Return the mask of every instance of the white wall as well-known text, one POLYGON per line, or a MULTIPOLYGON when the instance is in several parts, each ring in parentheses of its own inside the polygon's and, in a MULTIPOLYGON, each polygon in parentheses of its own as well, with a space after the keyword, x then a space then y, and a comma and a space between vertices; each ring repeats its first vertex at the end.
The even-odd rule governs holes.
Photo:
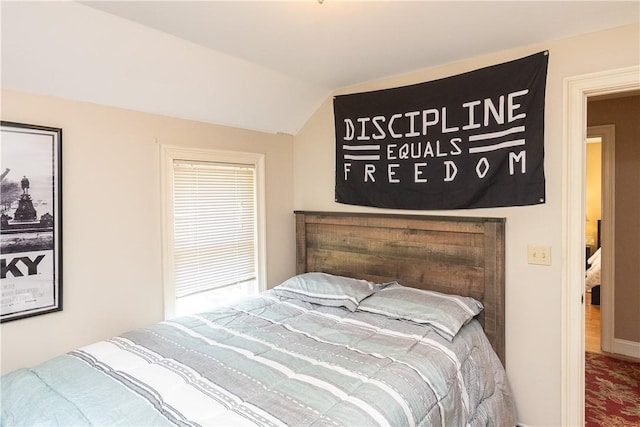
MULTIPOLYGON (((563 268, 561 235, 563 231, 562 208, 563 143, 563 79, 571 76, 635 65, 640 62, 640 27, 634 25, 570 39, 521 48, 418 71, 409 74, 347 88, 335 94, 345 94, 401 86, 440 78, 515 59, 544 50, 550 50, 546 97, 545 122, 545 144, 546 204, 533 206, 441 212, 409 212, 421 214, 445 214, 506 217, 506 349, 507 371, 521 422, 527 425, 550 426, 561 425, 561 380, 563 363, 561 352, 561 291, 563 268), (552 266, 528 265, 526 258, 528 244, 551 245, 552 266)), ((394 212, 387 210, 342 205, 334 202, 335 139, 334 134, 332 100, 328 99, 294 138, 294 209, 306 210, 394 212)))
POLYGON ((264 153, 266 162, 267 274, 268 286, 273 286, 295 273, 292 167, 292 137, 219 126, 79 102, 2 90, 2 120, 62 128, 63 224, 63 311, 5 323, 0 326, 1 352, 0 362, 3 373, 21 367, 30 366, 79 346, 162 320, 163 309, 160 206, 160 144, 165 144, 264 153))
POLYGON ((327 89, 229 55, 221 53, 93 8, 76 1, 0 1, 1 33, 2 85, 6 88, 97 103, 165 115, 255 130, 293 134, 327 94, 327 89))

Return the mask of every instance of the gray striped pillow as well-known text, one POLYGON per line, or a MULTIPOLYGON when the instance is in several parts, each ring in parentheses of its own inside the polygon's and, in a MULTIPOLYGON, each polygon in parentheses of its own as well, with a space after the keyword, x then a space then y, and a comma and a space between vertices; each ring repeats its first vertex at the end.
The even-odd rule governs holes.
POLYGON ((393 286, 381 290, 361 302, 358 306, 359 311, 381 314, 391 318, 408 320, 418 323, 431 325, 439 334, 448 340, 452 340, 461 328, 483 310, 483 305, 478 301, 472 298, 400 286, 393 286))
POLYGON ((352 311, 355 311, 360 301, 374 293, 374 284, 369 281, 317 272, 310 272, 301 274, 293 277, 273 288, 273 292, 279 296, 296 299, 312 303, 328 306, 345 307, 352 311))

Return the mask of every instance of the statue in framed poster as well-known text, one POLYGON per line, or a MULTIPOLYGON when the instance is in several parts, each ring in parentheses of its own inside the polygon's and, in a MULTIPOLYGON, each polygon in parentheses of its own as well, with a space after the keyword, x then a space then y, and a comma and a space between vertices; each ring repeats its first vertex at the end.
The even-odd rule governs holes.
POLYGON ((58 128, 2 121, 0 125, 0 254, 0 322, 4 322, 62 310, 62 288, 61 261, 62 257, 61 158, 62 130, 58 128))

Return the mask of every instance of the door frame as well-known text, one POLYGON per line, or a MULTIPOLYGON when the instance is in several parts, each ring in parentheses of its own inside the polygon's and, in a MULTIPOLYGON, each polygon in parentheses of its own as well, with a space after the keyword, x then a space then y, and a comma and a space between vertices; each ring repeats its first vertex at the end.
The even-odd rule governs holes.
POLYGON ((615 124, 592 126, 587 128, 587 138, 601 137, 602 167, 601 191, 602 201, 602 215, 600 235, 601 239, 601 282, 607 285, 600 287, 601 327, 601 347, 604 352, 613 353, 614 324, 615 271, 614 267, 615 251, 615 124))
POLYGON ((632 66, 624 68, 565 78, 563 82, 563 148, 562 237, 563 259, 562 263, 561 322, 561 356, 562 360, 561 391, 561 416, 563 425, 580 426, 584 425, 584 327, 584 239, 585 150, 587 103, 587 97, 631 91, 640 89, 640 66, 632 66))

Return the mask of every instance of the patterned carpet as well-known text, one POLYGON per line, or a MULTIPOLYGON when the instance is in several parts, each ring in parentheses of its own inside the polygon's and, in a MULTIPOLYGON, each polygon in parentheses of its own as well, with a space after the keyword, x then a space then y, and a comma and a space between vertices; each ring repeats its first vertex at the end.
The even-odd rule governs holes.
POLYGON ((592 427, 632 427, 640 427, 640 363, 628 362, 608 357, 601 354, 587 352, 585 364, 586 383, 585 390, 585 427, 592 427))

